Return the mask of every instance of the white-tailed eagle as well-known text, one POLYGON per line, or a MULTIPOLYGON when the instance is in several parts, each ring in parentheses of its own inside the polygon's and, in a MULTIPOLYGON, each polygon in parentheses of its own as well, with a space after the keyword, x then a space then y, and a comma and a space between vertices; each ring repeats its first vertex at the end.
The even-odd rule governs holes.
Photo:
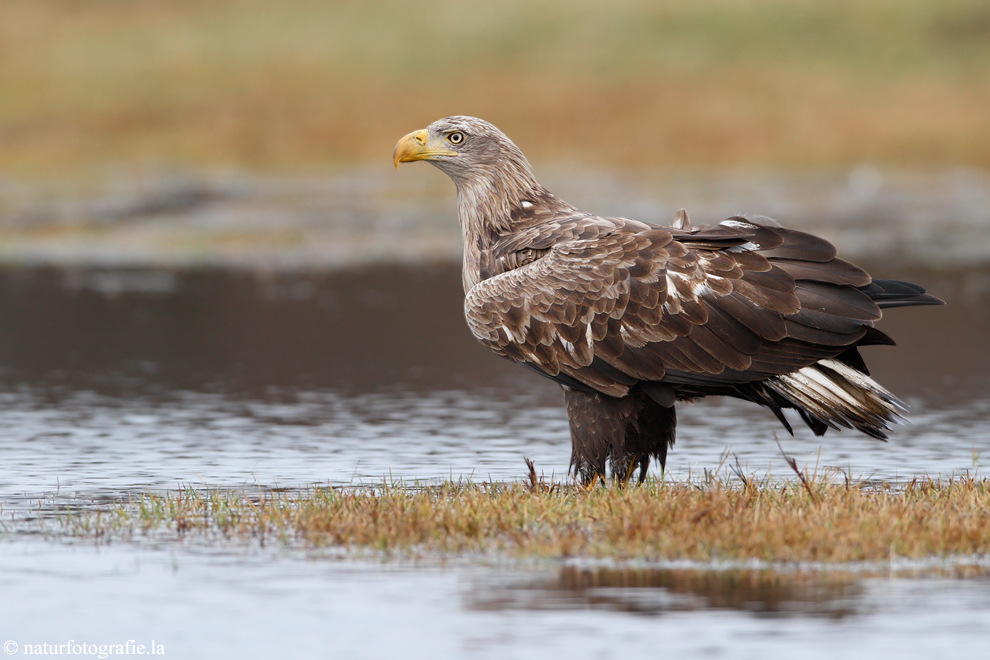
POLYGON ((864 270, 836 257, 835 247, 819 237, 785 228, 766 217, 732 217, 715 226, 692 226, 685 211, 679 211, 670 228, 624 218, 601 217, 576 209, 538 184, 522 151, 493 125, 475 118, 454 115, 401 138, 394 151, 394 163, 427 160, 454 180, 464 245, 463 278, 466 322, 477 339, 496 352, 562 384, 572 437, 572 467, 586 483, 604 475, 609 462, 613 476, 626 480, 637 467, 642 481, 653 456, 663 467, 675 436, 675 402, 711 395, 733 396, 765 406, 791 431, 782 409, 795 409, 816 435, 845 426, 882 439, 903 406, 871 378, 857 346, 894 343, 874 326, 884 307, 942 304, 916 284, 871 278, 864 270))

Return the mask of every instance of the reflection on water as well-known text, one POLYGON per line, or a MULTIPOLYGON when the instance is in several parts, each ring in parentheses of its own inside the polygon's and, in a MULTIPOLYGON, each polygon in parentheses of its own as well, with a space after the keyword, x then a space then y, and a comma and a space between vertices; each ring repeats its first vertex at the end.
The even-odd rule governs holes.
POLYGON ((478 383, 485 372, 475 372, 479 361, 464 357, 475 349, 460 314, 459 284, 449 267, 420 267, 412 269, 355 271, 320 277, 280 278, 222 272, 70 272, 39 270, 6 271, 0 274, 0 362, 6 387, 32 384, 56 393, 92 389, 121 397, 181 390, 220 391, 264 399, 275 388, 371 391, 408 386, 424 389, 465 377, 478 383))
MULTIPOLYGON (((427 392, 442 389, 472 389, 534 381, 533 376, 484 350, 470 335, 463 320, 460 278, 455 264, 370 268, 311 275, 262 274, 221 271, 66 271, 39 269, 0 270, 0 386, 7 390, 31 387, 53 395, 76 391, 97 391, 124 398, 177 391, 210 391, 268 400, 279 390, 303 391, 324 390, 358 393, 389 391, 427 392)), ((880 326, 897 339, 900 348, 872 347, 865 350, 874 374, 903 397, 922 397, 926 402, 941 405, 985 398, 990 346, 985 337, 990 324, 990 271, 916 272, 880 265, 870 270, 921 282, 950 303, 946 307, 889 311, 880 326)), ((532 389, 553 392, 553 385, 542 383, 532 389)))
POLYGON ((544 609, 597 609, 646 614, 713 609, 729 609, 765 615, 782 616, 803 614, 841 617, 856 612, 855 604, 864 591, 859 576, 839 572, 815 574, 748 569, 709 570, 682 568, 586 568, 566 565, 554 576, 503 584, 482 585, 464 595, 468 606, 477 610, 544 609))
MULTIPOLYGON (((177 657, 385 657, 606 657, 655 653, 659 639, 666 654, 788 658, 799 641, 807 658, 866 652, 928 657, 949 639, 961 654, 990 633, 990 590, 988 580, 882 579, 856 574, 568 566, 532 571, 474 566, 443 569, 312 561, 288 552, 189 546, 113 545, 100 548, 38 541, 39 519, 66 505, 95 506, 181 485, 245 488, 445 479, 521 479, 527 455, 548 475, 566 479, 569 437, 558 386, 486 352, 463 325, 459 270, 450 264, 294 276, 195 271, 0 271, 0 396, 4 425, 0 451, 0 620, 18 640, 155 638, 177 657)), ((681 408, 678 444, 668 460, 669 478, 683 479, 715 465, 729 446, 748 471, 786 473, 773 433, 797 459, 889 479, 973 469, 990 451, 990 341, 990 277, 982 271, 909 273, 879 268, 885 275, 921 281, 950 303, 942 309, 893 310, 882 326, 901 346, 867 349, 874 375, 910 403, 912 424, 898 428, 887 444, 849 433, 785 438, 770 413, 743 402, 719 399, 681 408)))

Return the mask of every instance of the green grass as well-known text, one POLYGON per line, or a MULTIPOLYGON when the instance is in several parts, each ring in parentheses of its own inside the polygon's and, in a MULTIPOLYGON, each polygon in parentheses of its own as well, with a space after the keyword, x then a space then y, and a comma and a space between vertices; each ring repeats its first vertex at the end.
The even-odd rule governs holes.
POLYGON ((0 5, 0 170, 32 178, 72 176, 104 168, 239 167, 265 171, 317 170, 361 161, 387 164, 395 139, 444 115, 477 114, 503 127, 534 160, 568 160, 577 164, 835 166, 868 160, 899 165, 990 165, 990 10, 981 0, 869 0, 822 3, 809 0, 617 1, 460 3, 449 1, 328 2, 320 0, 171 0, 7 0, 0 5))

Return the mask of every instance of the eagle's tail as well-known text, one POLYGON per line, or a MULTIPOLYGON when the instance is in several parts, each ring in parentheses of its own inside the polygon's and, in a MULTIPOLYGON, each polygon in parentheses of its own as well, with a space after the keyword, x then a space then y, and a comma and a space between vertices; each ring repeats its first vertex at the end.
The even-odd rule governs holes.
POLYGON ((943 305, 943 301, 927 293, 924 288, 910 282, 895 280, 883 280, 875 279, 869 284, 857 288, 867 295, 881 309, 906 306, 943 305))
POLYGON ((864 373, 836 359, 828 358, 792 373, 772 377, 762 383, 796 408, 804 419, 817 435, 821 435, 829 428, 854 428, 875 438, 886 439, 886 431, 890 429, 890 425, 902 419, 901 412, 907 410, 902 402, 864 373))
MULTIPOLYGON (((826 358, 792 373, 771 377, 747 392, 746 398, 768 406, 790 432, 791 428, 780 408, 795 408, 816 435, 822 435, 830 428, 854 428, 875 438, 884 439, 891 425, 903 419, 904 404, 870 377, 868 369, 857 350, 858 346, 877 344, 893 344, 892 339, 870 326, 863 337, 853 346, 834 358, 826 358)), ((874 279, 870 284, 857 288, 881 308, 945 304, 941 300, 926 293, 925 289, 910 282, 874 279)))

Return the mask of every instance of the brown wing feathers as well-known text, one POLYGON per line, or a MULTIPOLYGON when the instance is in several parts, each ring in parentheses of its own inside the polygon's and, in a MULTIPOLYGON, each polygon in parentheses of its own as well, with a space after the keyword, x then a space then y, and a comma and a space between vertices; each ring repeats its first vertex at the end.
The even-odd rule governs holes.
POLYGON ((502 355, 537 366, 545 375, 579 383, 614 396, 622 396, 635 381, 689 380, 678 374, 704 375, 711 382, 744 382, 791 371, 842 352, 862 338, 880 312, 870 296, 856 289, 871 283, 867 273, 835 257, 835 249, 825 241, 805 233, 784 229, 765 219, 732 218, 717 227, 667 230, 628 220, 574 216, 551 219, 511 235, 492 249, 499 273, 468 294, 466 306, 470 326, 482 340, 502 355))

